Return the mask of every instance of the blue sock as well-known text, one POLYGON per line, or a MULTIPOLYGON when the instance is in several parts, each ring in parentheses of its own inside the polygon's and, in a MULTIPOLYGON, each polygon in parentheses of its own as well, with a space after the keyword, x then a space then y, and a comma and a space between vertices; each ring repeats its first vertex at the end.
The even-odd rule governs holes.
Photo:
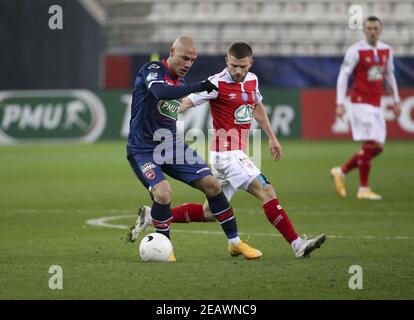
POLYGON ((208 202, 212 213, 216 219, 220 224, 228 239, 233 239, 238 237, 237 225, 235 216, 234 215, 233 210, 223 192, 221 192, 217 195, 212 197, 207 197, 208 202))
POLYGON ((170 238, 170 225, 173 219, 172 214, 170 207, 170 204, 165 204, 167 205, 160 204, 154 201, 153 204, 151 211, 151 215, 156 232, 160 233, 170 238))

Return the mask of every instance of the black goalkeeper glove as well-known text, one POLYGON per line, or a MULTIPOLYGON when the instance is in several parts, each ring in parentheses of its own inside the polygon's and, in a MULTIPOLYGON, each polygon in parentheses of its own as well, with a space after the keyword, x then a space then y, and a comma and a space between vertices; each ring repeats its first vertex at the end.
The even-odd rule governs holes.
POLYGON ((201 91, 207 91, 207 93, 209 93, 213 91, 213 90, 218 91, 218 88, 208 80, 205 80, 201 82, 201 91))

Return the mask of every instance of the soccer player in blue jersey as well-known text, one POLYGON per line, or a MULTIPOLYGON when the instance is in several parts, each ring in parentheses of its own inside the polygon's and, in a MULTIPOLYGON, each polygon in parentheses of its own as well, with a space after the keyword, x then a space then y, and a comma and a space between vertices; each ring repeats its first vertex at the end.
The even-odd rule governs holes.
MULTIPOLYGON (((127 147, 127 158, 136 176, 149 191, 153 202, 151 210, 151 218, 156 231, 170 238, 170 225, 172 221, 172 215, 170 207, 172 191, 164 173, 201 191, 205 194, 213 215, 220 224, 229 242, 228 250, 231 255, 242 255, 247 259, 258 259, 263 253, 241 241, 238 235, 236 220, 233 210, 221 189, 220 183, 212 174, 205 162, 187 145, 176 136, 176 123, 178 112, 180 108, 180 99, 191 93, 218 90, 211 82, 207 80, 197 83, 185 84, 183 77, 187 74, 197 57, 196 47, 192 39, 188 37, 180 37, 173 44, 168 58, 159 62, 149 62, 142 67, 135 80, 131 110, 130 130, 127 147)), ((176 260, 173 252, 170 261, 176 260)))

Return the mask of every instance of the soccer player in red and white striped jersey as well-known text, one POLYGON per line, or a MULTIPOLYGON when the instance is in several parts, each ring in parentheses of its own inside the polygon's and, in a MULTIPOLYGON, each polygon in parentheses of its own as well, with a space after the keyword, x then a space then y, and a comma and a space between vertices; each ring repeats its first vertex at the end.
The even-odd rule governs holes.
POLYGON ((360 185, 357 195, 357 199, 379 200, 383 197, 373 192, 369 185, 368 179, 371 167, 371 159, 381 153, 386 139, 386 126, 384 117, 381 107, 381 98, 385 79, 392 92, 394 103, 393 110, 397 118, 400 113, 400 100, 394 72, 393 54, 390 46, 378 40, 382 30, 382 22, 376 17, 370 16, 364 22, 363 31, 366 39, 361 40, 350 47, 346 53, 337 81, 337 102, 336 115, 342 118, 346 110, 349 115, 352 130, 353 140, 362 142, 362 148, 345 163, 341 166, 330 169, 334 180, 337 192, 342 197, 346 197, 345 176, 353 169, 358 167, 359 171, 360 185), (345 110, 345 100, 349 76, 353 74, 353 85, 350 102, 345 110))

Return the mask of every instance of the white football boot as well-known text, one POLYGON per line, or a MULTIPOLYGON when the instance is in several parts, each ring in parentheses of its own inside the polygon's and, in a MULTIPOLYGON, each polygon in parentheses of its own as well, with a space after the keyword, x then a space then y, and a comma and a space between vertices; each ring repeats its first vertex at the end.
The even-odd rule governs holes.
POLYGON ((360 187, 357 194, 357 199, 364 200, 381 200, 382 198, 382 196, 374 192, 368 187, 360 187))
POLYGON ((293 241, 291 245, 295 255, 297 258, 301 258, 308 257, 312 251, 318 248, 325 242, 326 238, 326 237, 323 233, 315 238, 311 239, 307 239, 307 238, 305 234, 303 239, 299 238, 297 240, 293 241))
POLYGON ((148 206, 144 206, 138 209, 138 217, 134 225, 131 226, 127 236, 127 242, 135 242, 141 232, 153 225, 151 215, 151 208, 148 206))

